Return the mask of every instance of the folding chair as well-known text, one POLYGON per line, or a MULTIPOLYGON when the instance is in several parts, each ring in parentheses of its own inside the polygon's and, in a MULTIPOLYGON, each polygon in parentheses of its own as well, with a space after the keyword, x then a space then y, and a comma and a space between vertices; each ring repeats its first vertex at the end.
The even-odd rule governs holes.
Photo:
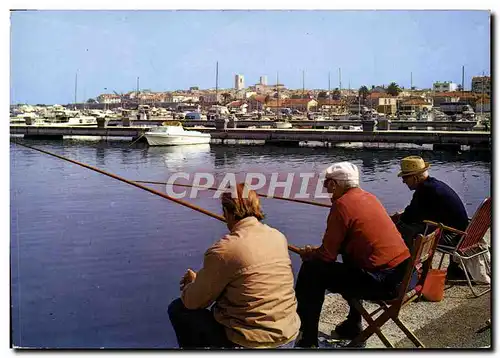
MULTIPOLYGON (((443 230, 442 234, 447 231, 460 235, 460 240, 456 246, 437 245, 437 250, 442 256, 438 267, 441 268, 445 255, 450 255, 450 260, 454 257, 458 258, 467 280, 468 285, 475 297, 478 297, 490 291, 492 286, 477 293, 474 289, 467 269, 464 262, 478 256, 487 254, 489 250, 488 246, 481 245, 481 241, 487 231, 491 225, 491 208, 492 202, 491 197, 487 197, 480 206, 464 231, 442 225, 443 230)), ((424 220, 428 227, 440 226, 440 224, 428 220, 424 220)))
POLYGON ((357 347, 375 333, 387 347, 394 348, 393 345, 381 331, 381 327, 388 321, 392 319, 396 324, 417 347, 425 348, 423 344, 401 321, 398 317, 401 309, 421 296, 423 286, 429 270, 432 264, 432 260, 439 238, 440 229, 439 228, 426 236, 419 234, 415 240, 413 245, 411 258, 406 272, 403 279, 397 299, 381 301, 375 301, 379 308, 370 313, 364 308, 360 300, 356 299, 350 301, 368 323, 368 327, 349 343, 346 347, 357 347), (419 273, 419 278, 415 287, 408 291, 411 280, 415 270, 419 273), (382 311, 384 312, 374 319, 373 316, 382 311))

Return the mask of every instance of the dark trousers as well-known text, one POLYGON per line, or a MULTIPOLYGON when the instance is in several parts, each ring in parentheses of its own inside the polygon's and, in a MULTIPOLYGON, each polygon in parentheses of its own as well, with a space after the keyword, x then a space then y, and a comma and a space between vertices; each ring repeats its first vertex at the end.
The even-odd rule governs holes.
POLYGON ((168 314, 176 335, 179 347, 188 349, 211 348, 233 348, 237 346, 227 338, 225 331, 224 326, 216 321, 211 311, 207 309, 201 309, 191 310, 186 308, 179 297, 171 303, 168 308, 168 314))
MULTIPOLYGON (((319 320, 326 290, 340 294, 350 303, 350 299, 366 299, 370 300, 391 299, 396 297, 408 263, 409 259, 392 269, 382 270, 375 272, 369 272, 348 263, 328 262, 317 260, 304 261, 301 266, 296 283, 296 295, 298 303, 298 313, 301 320, 302 342, 308 345, 317 345, 318 330, 319 320)), ((348 320, 354 323, 361 323, 361 315, 354 307, 350 306, 348 320)))
MULTIPOLYGON (((224 326, 216 321, 211 311, 207 309, 190 310, 185 307, 180 297, 171 303, 168 308, 168 314, 176 335, 179 347, 188 349, 211 348, 244 348, 230 341, 227 337, 225 331, 224 326)), ((294 348, 295 340, 275 348, 282 349, 289 349, 294 348)))

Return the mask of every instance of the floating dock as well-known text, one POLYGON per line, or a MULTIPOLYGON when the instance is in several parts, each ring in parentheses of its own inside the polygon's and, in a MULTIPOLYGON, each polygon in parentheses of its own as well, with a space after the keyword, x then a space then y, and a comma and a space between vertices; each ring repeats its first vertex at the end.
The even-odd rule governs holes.
MULTIPOLYGON (((459 150, 461 145, 469 146, 473 149, 491 149, 491 133, 476 131, 458 131, 394 130, 354 131, 348 130, 310 129, 295 129, 232 128, 224 130, 212 128, 195 128, 199 131, 211 134, 212 139, 224 143, 229 140, 252 141, 263 141, 270 144, 299 145, 300 142, 320 142, 336 144, 341 143, 394 143, 403 144, 432 145, 437 149, 451 148, 459 150)), ((69 136, 92 136, 104 140, 119 137, 129 138, 135 140, 148 131, 151 127, 141 126, 133 126, 127 127, 119 126, 97 127, 41 126, 22 125, 10 125, 10 135, 22 135, 26 138, 55 139, 62 139, 69 136)))

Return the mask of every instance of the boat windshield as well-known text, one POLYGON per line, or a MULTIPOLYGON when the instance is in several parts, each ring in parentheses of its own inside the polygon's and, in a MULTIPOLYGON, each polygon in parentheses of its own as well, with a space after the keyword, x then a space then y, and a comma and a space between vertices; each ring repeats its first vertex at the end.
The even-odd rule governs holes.
POLYGON ((150 132, 161 133, 175 133, 184 132, 184 130, 182 126, 174 126, 168 125, 166 126, 161 126, 155 127, 150 130, 150 132))

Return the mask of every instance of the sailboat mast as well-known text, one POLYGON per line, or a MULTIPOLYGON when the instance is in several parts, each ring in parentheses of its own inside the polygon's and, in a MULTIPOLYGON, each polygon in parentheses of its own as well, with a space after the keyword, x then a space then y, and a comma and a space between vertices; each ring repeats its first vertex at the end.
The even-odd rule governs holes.
POLYGON ((77 100, 77 87, 78 77, 78 73, 76 72, 75 76, 75 80, 74 97, 74 106, 76 110, 77 100))
POLYGON ((412 93, 413 87, 412 72, 410 74, 410 93, 412 93))
POLYGON ((358 91, 358 113, 361 118, 361 97, 359 89, 358 91))
POLYGON ((140 103, 139 86, 139 77, 137 77, 137 82, 136 84, 137 88, 136 89, 138 102, 137 100, 138 106, 140 103))
POLYGON ((215 100, 217 106, 218 104, 218 60, 216 63, 216 93, 215 100))
POLYGON ((302 86, 303 84, 302 88, 303 86, 302 91, 302 98, 305 98, 305 72, 303 69, 302 74, 302 86))
POLYGON ((277 105, 276 118, 278 121, 279 108, 280 110, 279 105, 279 72, 277 72, 276 88, 277 92, 277 105))
POLYGON ((485 85, 484 82, 485 78, 484 75, 484 71, 483 71, 481 80, 482 84, 481 89, 482 89, 481 98, 481 108, 480 112, 481 116, 480 116, 482 120, 483 115, 484 97, 484 89, 485 85))
MULTIPOLYGON (((341 101, 342 104, 342 89, 341 72, 341 68, 339 68, 339 97, 341 101)), ((347 106, 343 109, 347 110, 347 106)))
POLYGON ((341 68, 339 68, 339 88, 340 94, 342 89, 341 73, 341 68))
POLYGON ((329 119, 331 119, 331 115, 332 99, 331 91, 330 78, 330 72, 328 72, 328 89, 329 107, 329 119))
POLYGON ((461 82, 462 86, 462 95, 464 91, 464 66, 462 66, 462 84, 461 82))

